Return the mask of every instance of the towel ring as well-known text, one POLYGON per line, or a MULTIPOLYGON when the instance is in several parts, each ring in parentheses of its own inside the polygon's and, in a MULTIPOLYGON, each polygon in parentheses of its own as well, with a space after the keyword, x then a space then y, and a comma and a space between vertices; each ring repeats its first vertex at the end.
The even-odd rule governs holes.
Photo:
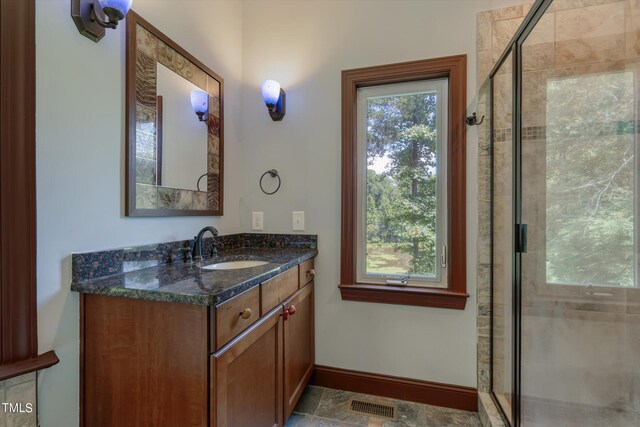
POLYGON ((264 193, 268 195, 272 195, 276 193, 279 189, 281 185, 281 179, 276 169, 271 169, 262 174, 262 175, 259 182, 260 188, 263 192, 264 193), (272 178, 276 178, 278 179, 278 183, 277 187, 274 191, 270 192, 265 191, 262 184, 263 179, 267 174, 271 176, 272 178))
POLYGON ((206 174, 203 174, 198 178, 197 183, 197 191, 201 191, 200 186, 200 182, 202 178, 208 175, 208 173, 204 173, 206 174))

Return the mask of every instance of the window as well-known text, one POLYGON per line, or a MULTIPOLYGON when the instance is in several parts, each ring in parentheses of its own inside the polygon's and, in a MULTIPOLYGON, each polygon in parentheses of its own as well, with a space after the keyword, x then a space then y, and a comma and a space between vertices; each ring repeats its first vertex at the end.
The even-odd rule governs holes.
POLYGON ((546 279, 548 284, 632 287, 636 282, 635 210, 636 166, 635 146, 636 128, 634 73, 629 71, 554 78, 547 81, 546 145, 546 279))
POLYGON ((386 303, 464 309, 468 295, 466 291, 465 228, 465 154, 466 56, 451 57, 343 71, 342 204, 341 291, 342 299, 386 303))
POLYGON ((447 79, 437 79, 362 88, 358 89, 358 111, 357 124, 358 164, 361 168, 358 174, 357 205, 358 216, 357 231, 357 281, 384 284, 390 281, 406 281, 408 285, 446 287, 446 145, 441 142, 446 141, 447 103, 447 79))

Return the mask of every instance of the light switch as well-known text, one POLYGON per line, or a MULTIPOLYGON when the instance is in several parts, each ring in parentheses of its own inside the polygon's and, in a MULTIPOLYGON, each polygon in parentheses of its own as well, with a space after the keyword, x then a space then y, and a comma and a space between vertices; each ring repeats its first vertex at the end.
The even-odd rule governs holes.
POLYGON ((263 221, 263 212, 253 212, 252 215, 252 230, 263 230, 264 226, 263 221))
POLYGON ((293 211, 292 214, 292 227, 293 231, 304 231, 305 227, 305 215, 304 211, 293 211))

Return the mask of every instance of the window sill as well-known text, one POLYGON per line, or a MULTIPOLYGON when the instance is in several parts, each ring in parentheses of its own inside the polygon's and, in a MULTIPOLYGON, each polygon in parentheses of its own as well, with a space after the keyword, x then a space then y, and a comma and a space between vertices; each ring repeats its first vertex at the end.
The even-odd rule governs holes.
POLYGON ((440 308, 460 310, 464 310, 469 294, 456 292, 446 289, 415 287, 396 287, 380 285, 358 283, 356 284, 340 284, 339 286, 343 300, 352 301, 405 305, 440 308))
POLYGON ((35 358, 4 365, 0 365, 0 381, 15 377, 50 367, 58 363, 59 360, 54 351, 50 351, 35 358))

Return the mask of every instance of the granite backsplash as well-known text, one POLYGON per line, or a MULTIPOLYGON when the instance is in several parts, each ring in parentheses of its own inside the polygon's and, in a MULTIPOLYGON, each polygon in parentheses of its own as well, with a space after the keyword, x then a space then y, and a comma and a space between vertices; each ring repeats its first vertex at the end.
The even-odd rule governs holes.
MULTIPOLYGON (((78 283, 121 274, 174 262, 183 262, 187 260, 194 239, 171 242, 129 247, 94 252, 72 253, 72 282, 78 283)), ((215 243, 220 252, 243 248, 284 248, 317 249, 317 235, 245 233, 241 233, 203 238, 203 254, 210 254, 215 243)))

